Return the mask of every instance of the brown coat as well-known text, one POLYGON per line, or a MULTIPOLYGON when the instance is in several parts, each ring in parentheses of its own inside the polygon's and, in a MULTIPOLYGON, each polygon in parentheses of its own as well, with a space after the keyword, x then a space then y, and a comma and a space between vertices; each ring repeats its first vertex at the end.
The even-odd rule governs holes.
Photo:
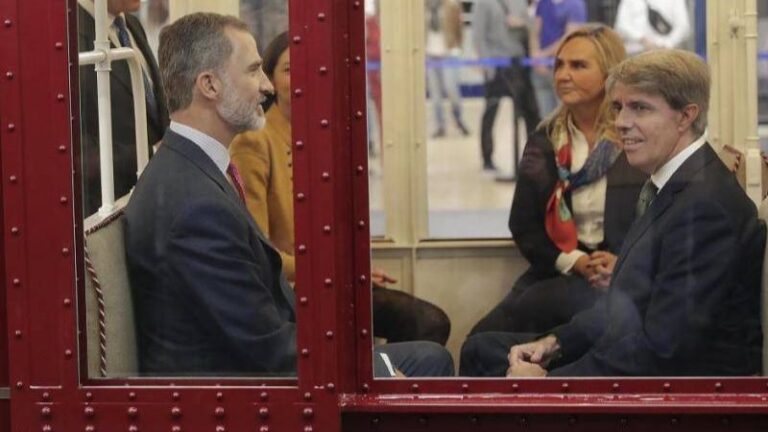
POLYGON ((283 263, 283 272, 289 281, 293 281, 295 277, 294 236, 294 211, 293 206, 291 130, 290 124, 277 106, 273 105, 266 114, 267 125, 259 131, 246 132, 236 136, 230 146, 230 154, 233 163, 237 166, 244 184, 247 208, 259 227, 280 253, 283 263))

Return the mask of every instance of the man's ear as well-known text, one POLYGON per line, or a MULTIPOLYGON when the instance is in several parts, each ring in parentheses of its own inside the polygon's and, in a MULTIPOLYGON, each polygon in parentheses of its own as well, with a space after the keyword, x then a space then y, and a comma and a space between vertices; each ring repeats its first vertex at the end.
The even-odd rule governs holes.
POLYGON ((216 99, 220 96, 222 89, 222 83, 212 71, 203 71, 197 77, 195 83, 195 87, 200 94, 205 98, 211 100, 216 99))
POLYGON ((691 128, 691 126, 698 118, 700 114, 700 109, 698 105, 694 104, 690 104, 681 109, 681 116, 678 128, 681 133, 691 128))

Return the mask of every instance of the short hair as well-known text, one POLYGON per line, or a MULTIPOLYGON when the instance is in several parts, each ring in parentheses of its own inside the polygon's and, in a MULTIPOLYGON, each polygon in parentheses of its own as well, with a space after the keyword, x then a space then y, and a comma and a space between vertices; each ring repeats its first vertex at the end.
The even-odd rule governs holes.
POLYGON ((711 82, 710 69, 704 60, 694 53, 677 49, 659 49, 643 53, 624 61, 613 70, 607 83, 609 92, 619 83, 641 92, 662 97, 671 108, 680 111, 690 104, 696 104, 699 108, 699 115, 692 125, 692 130, 698 134, 703 134, 708 124, 708 114, 711 82))
MULTIPOLYGON (((579 27, 566 35, 557 48, 556 55, 560 54, 566 44, 575 39, 582 38, 590 41, 595 48, 598 64, 606 79, 611 70, 625 59, 627 55, 623 39, 614 30, 604 25, 587 24, 579 27)), ((614 114, 611 108, 611 104, 606 96, 601 105, 595 125, 598 136, 616 142, 618 138, 614 126, 614 114)), ((552 115, 541 124, 550 131, 550 138, 555 139, 561 134, 566 126, 566 120, 570 110, 561 105, 552 115)))
POLYGON ((247 24, 235 17, 211 13, 194 13, 181 18, 161 31, 158 55, 162 82, 166 94, 169 111, 174 112, 188 107, 192 103, 193 90, 197 77, 201 72, 209 70, 220 72, 233 52, 233 47, 224 30, 230 28, 248 32, 247 24))

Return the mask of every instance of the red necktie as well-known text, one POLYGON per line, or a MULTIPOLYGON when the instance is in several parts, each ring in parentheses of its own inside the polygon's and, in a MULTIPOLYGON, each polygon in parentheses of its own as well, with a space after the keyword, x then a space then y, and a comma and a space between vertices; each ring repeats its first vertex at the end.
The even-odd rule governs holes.
POLYGON ((238 194, 243 202, 245 202, 245 197, 242 180, 238 171, 234 164, 230 163, 227 168, 227 172, 229 175, 238 194))

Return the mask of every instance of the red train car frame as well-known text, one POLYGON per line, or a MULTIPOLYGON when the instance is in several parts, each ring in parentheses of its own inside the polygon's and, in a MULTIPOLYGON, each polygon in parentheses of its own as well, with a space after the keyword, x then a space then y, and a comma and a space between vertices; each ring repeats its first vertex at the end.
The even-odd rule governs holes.
POLYGON ((0 0, 0 140, 2 212, 0 218, 2 248, 0 302, 0 384, 0 431, 299 431, 308 432, 343 431, 640 430, 768 430, 768 378, 696 379, 372 380, 370 303, 364 23, 363 0, 296 0, 290 9, 294 124, 296 229, 298 271, 296 292, 299 316, 297 380, 272 382, 254 379, 120 380, 88 380, 79 345, 77 298, 83 288, 80 198, 73 185, 79 185, 78 154, 76 0, 0 0))

